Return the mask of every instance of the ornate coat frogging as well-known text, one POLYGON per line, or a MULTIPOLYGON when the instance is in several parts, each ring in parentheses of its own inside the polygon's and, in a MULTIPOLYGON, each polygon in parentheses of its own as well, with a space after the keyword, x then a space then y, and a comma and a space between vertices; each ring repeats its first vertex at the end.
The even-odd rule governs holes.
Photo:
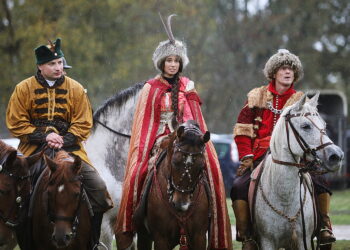
POLYGON ((24 80, 17 85, 9 101, 6 118, 7 127, 8 127, 13 136, 20 138, 19 150, 27 156, 33 153, 41 143, 35 144, 29 142, 28 136, 38 129, 45 133, 52 131, 57 132, 63 137, 67 132, 73 134, 76 138, 76 143, 72 147, 65 149, 81 157, 81 159, 90 164, 86 153, 81 142, 88 138, 93 123, 91 106, 84 89, 80 83, 66 76, 63 82, 52 87, 44 86, 38 82, 34 76, 24 80), (65 126, 55 126, 59 124, 65 126))
POLYGON ((275 88, 275 83, 272 81, 267 85, 253 89, 248 94, 248 99, 240 112, 235 126, 233 132, 235 141, 237 145, 240 159, 247 156, 253 156, 255 160, 259 158, 265 154, 269 146, 270 137, 272 133, 274 126, 279 118, 280 116, 279 111, 286 107, 291 105, 300 99, 303 93, 294 89, 294 85, 284 93, 282 95, 278 94, 275 88))
MULTIPOLYGON (((148 81, 143 88, 138 101, 135 112, 132 130, 132 134, 123 187, 123 194, 115 230, 117 235, 126 232, 133 232, 132 217, 135 208, 139 201, 142 187, 148 172, 148 164, 152 148, 157 138, 161 117, 162 99, 164 102, 164 96, 171 86, 163 79, 158 76, 154 79, 148 81)), ((211 249, 232 249, 231 233, 225 198, 225 194, 222 177, 216 153, 212 143, 208 142, 206 145, 206 158, 207 166, 206 171, 208 175, 213 201, 213 220, 211 224, 212 242, 211 249)), ((188 88, 188 84, 194 84, 188 78, 180 77, 179 108, 179 112, 183 114, 184 119, 192 118, 198 122, 202 131, 205 132, 207 128, 200 109, 200 99, 194 88, 188 88)))

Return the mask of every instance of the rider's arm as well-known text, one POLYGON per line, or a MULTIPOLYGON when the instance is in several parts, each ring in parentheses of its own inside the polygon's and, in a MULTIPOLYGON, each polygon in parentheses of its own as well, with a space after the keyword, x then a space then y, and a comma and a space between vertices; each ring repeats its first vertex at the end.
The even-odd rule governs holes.
POLYGON ((28 135, 33 133, 37 129, 34 125, 30 123, 30 115, 29 111, 30 107, 30 98, 28 98, 29 93, 30 89, 28 82, 23 82, 16 86, 14 91, 11 96, 8 105, 6 115, 6 124, 12 135, 19 138, 23 140, 29 140, 28 135))
POLYGON ((237 122, 234 127, 233 133, 235 142, 236 142, 239 154, 239 159, 242 160, 246 158, 251 158, 253 157, 252 142, 256 135, 255 135, 253 127, 254 117, 255 115, 252 109, 248 107, 247 102, 240 112, 239 116, 238 117, 237 122))
MULTIPOLYGON (((73 94, 73 99, 71 105, 73 105, 72 110, 72 116, 69 129, 68 128, 68 133, 74 135, 77 142, 86 140, 90 134, 90 130, 92 127, 93 122, 92 115, 92 111, 90 103, 88 97, 83 88, 80 84, 76 85, 72 88, 73 94)), ((72 138, 69 134, 66 138, 66 143, 70 143, 67 141, 72 141, 68 138, 72 138)))

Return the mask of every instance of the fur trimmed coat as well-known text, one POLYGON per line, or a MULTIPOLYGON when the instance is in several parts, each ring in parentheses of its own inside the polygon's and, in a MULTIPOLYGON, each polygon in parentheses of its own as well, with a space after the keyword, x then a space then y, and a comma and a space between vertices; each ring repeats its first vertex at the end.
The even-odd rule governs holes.
POLYGON ((237 145, 240 159, 249 156, 253 156, 254 160, 258 159, 265 154, 269 146, 269 142, 274 126, 281 115, 276 111, 280 111, 284 108, 293 104, 302 97, 303 93, 295 90, 293 85, 285 92, 282 94, 278 94, 276 90, 274 80, 267 85, 261 87, 255 88, 249 92, 247 96, 248 98, 244 106, 240 112, 236 123, 233 130, 234 139, 237 145))

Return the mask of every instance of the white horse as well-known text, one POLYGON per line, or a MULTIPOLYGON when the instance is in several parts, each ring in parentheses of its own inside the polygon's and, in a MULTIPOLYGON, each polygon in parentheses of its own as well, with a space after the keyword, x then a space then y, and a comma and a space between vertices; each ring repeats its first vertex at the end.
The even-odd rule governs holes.
POLYGON ((305 94, 299 102, 284 110, 274 129, 270 143, 271 154, 266 157, 264 165, 264 169, 258 186, 254 212, 255 222, 254 228, 257 236, 257 242, 261 249, 266 249, 270 250, 282 248, 289 249, 311 249, 311 239, 316 224, 313 205, 312 194, 305 183, 307 182, 311 183, 309 172, 301 175, 305 178, 301 186, 299 173, 301 169, 317 165, 328 171, 333 172, 339 169, 344 155, 342 151, 338 146, 334 145, 326 134, 325 129, 326 124, 319 115, 316 108, 319 94, 316 94, 310 101, 305 94), (303 234, 303 221, 305 225, 303 234))
POLYGON ((133 116, 137 99, 144 83, 140 83, 118 93, 106 101, 94 114, 94 125, 92 132, 85 145, 88 156, 92 163, 106 183, 109 192, 114 202, 114 208, 108 211, 104 214, 101 232, 101 236, 100 240, 111 250, 114 233, 113 227, 115 223, 121 197, 122 185, 124 177, 124 169, 126 162, 129 146, 129 139, 131 131, 133 116))

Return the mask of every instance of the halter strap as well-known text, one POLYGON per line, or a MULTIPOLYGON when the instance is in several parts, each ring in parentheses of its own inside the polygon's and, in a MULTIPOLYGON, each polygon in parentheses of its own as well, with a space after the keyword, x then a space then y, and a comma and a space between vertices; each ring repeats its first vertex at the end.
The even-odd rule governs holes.
MULTIPOLYGON (((272 162, 283 165, 292 166, 302 169, 302 168, 311 167, 310 169, 305 169, 306 171, 310 170, 315 166, 319 165, 321 161, 317 155, 316 152, 334 143, 332 142, 323 143, 322 140, 323 135, 326 135, 325 129, 320 128, 307 116, 319 116, 315 113, 306 112, 308 113, 287 114, 285 117, 286 125, 286 129, 288 148, 295 162, 289 162, 281 161, 272 157, 272 162), (321 144, 315 148, 311 148, 308 144, 300 135, 296 129, 291 121, 291 117, 292 118, 301 116, 305 116, 320 132, 320 140, 321 144), (290 145, 290 141, 289 126, 290 126, 293 132, 294 136, 302 150, 304 151, 303 157, 304 163, 298 163, 292 150, 290 145), (314 159, 313 161, 307 161, 306 156, 309 152, 312 155, 314 159)), ((325 152, 322 153, 325 154, 325 152)))

